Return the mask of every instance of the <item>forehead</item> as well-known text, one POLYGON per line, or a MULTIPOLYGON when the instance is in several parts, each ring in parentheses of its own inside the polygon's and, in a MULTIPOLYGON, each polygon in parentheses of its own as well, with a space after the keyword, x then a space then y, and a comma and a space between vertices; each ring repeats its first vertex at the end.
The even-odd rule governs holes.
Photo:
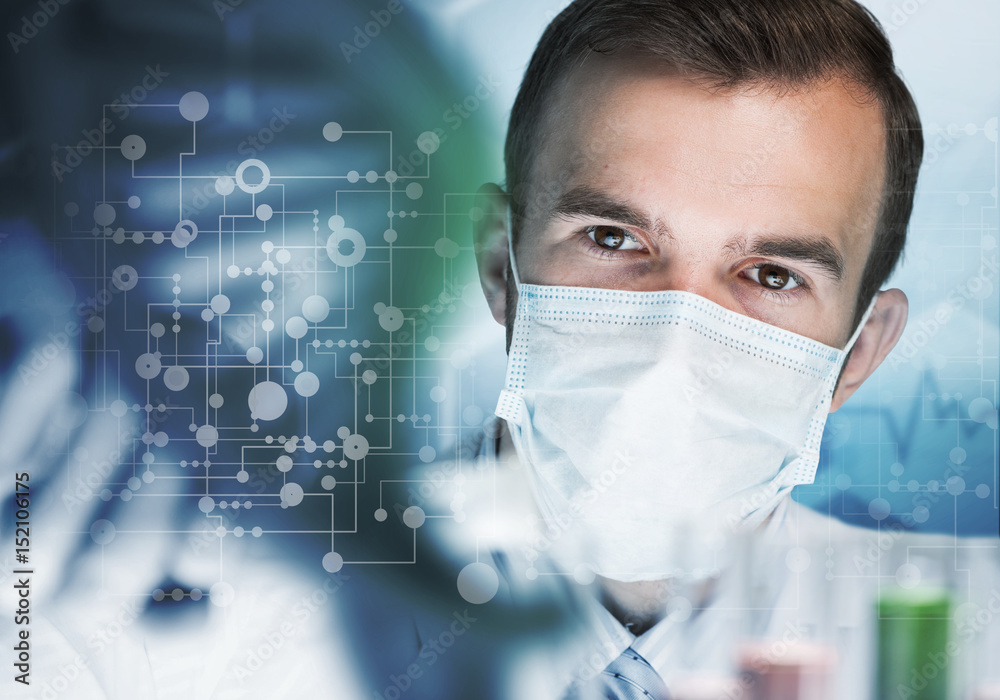
POLYGON ((584 185, 638 202, 653 216, 681 225, 684 215, 726 218, 729 227, 752 228, 791 224, 804 229, 824 227, 826 235, 851 238, 866 230, 870 246, 883 182, 885 137, 880 108, 874 101, 860 101, 840 80, 831 80, 796 89, 777 89, 753 85, 717 91, 683 78, 656 59, 627 54, 608 56, 592 54, 563 81, 553 98, 543 123, 532 180, 553 195, 584 185))

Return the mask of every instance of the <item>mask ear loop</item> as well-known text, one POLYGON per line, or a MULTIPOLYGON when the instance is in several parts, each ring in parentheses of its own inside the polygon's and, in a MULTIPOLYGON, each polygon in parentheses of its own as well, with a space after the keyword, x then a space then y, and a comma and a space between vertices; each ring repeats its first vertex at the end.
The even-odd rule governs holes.
POLYGON ((511 206, 508 204, 506 212, 507 218, 507 244, 510 264, 516 289, 520 290, 521 285, 514 253, 513 240, 512 211, 511 206))
POLYGON ((860 320, 851 337, 843 350, 845 356, 851 351, 873 311, 880 292, 876 292, 871 301, 867 309, 860 320))

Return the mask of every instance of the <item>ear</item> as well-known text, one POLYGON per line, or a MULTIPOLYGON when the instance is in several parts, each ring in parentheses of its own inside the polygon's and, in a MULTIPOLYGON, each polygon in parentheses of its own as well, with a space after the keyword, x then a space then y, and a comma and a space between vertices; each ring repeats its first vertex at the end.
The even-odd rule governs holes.
POLYGON ((483 290, 493 317, 500 325, 505 325, 505 318, 507 287, 507 273, 509 261, 507 238, 507 196, 500 187, 492 183, 487 183, 480 187, 475 200, 476 214, 473 218, 473 237, 479 275, 483 290), (480 210, 484 215, 478 216, 480 210))
POLYGON ((831 404, 830 412, 834 412, 850 397, 884 360, 896 344, 902 333, 906 323, 908 312, 908 301, 904 293, 898 289, 890 289, 879 293, 873 310, 860 334, 843 370, 831 404))

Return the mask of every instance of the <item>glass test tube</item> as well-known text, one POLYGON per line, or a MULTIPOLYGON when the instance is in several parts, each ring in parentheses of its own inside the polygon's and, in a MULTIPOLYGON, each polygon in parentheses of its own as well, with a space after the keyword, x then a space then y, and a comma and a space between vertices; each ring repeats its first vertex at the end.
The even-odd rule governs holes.
POLYGON ((878 665, 875 697, 880 699, 900 697, 901 688, 906 689, 903 696, 917 700, 948 700, 949 657, 946 648, 949 637, 948 629, 950 621, 951 597, 947 590, 933 587, 917 587, 910 589, 893 588, 884 591, 877 602, 878 626, 878 665))
POLYGON ((753 538, 750 550, 754 560, 754 570, 747 580, 751 587, 747 596, 749 619, 746 640, 737 651, 738 680, 742 694, 735 696, 750 700, 833 700, 833 677, 837 667, 838 653, 831 645, 834 635, 836 613, 832 608, 832 588, 826 574, 825 556, 827 542, 797 536, 790 538, 753 538))
POLYGON ((740 664, 743 670, 740 677, 747 680, 747 700, 833 700, 829 691, 831 685, 831 675, 836 669, 836 653, 828 646, 806 642, 797 642, 780 649, 778 654, 774 642, 747 644, 741 652, 740 664))

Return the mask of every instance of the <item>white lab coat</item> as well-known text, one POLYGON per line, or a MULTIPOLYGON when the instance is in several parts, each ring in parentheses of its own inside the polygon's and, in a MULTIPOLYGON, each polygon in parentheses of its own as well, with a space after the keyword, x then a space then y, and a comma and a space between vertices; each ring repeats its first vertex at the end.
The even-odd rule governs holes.
MULTIPOLYGON (((754 697, 736 657, 750 645, 756 656, 779 662, 792 645, 819 644, 833 665, 814 698, 873 698, 877 668, 877 600, 881 590, 924 586, 947 587, 953 600, 949 650, 944 663, 950 678, 950 698, 971 699, 976 688, 1000 680, 1000 669, 992 660, 1000 656, 1000 542, 990 538, 967 539, 910 532, 901 526, 869 530, 852 526, 786 499, 760 531, 734 542, 715 577, 663 600, 664 619, 637 638, 597 601, 597 586, 581 584, 526 544, 525 529, 537 516, 525 470, 511 454, 499 454, 497 439, 479 439, 464 447, 467 464, 429 467, 438 474, 465 474, 459 488, 438 488, 440 497, 423 505, 428 514, 454 511, 454 493, 462 492, 464 522, 435 521, 434 546, 489 563, 497 569, 502 580, 496 600, 506 596, 515 607, 520 599, 532 603, 545 597, 574 599, 581 608, 581 629, 558 647, 543 649, 534 644, 510 673, 531 697, 564 697, 568 688, 578 688, 630 645, 650 662, 676 694, 708 678, 728 677, 738 688, 726 697, 754 697)), ((485 432, 500 434, 496 425, 485 432)))

